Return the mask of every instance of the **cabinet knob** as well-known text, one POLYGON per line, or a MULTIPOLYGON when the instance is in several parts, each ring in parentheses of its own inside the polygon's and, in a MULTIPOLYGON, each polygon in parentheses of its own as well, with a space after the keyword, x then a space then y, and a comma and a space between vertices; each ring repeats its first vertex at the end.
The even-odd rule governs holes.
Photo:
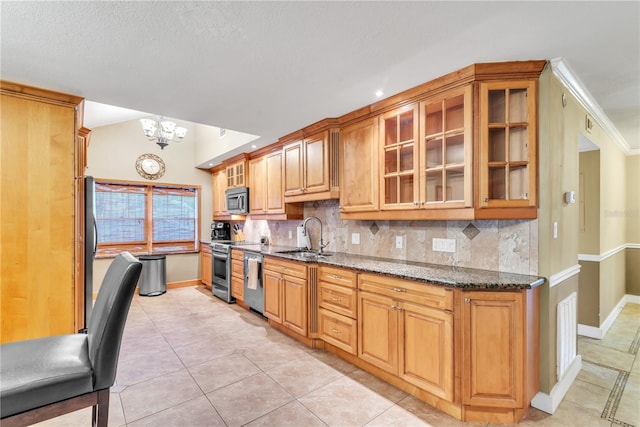
POLYGON ((484 198, 484 201, 485 203, 489 201, 489 200, 488 196, 487 198, 484 198))
POLYGON ((465 298, 464 301, 466 303, 470 303, 471 299, 470 301, 470 298, 465 298))

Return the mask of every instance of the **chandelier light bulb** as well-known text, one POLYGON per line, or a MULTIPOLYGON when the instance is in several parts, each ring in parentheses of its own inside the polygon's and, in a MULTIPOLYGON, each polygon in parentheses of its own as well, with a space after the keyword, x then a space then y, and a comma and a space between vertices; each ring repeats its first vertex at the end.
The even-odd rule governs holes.
POLYGON ((174 122, 167 120, 163 117, 158 117, 158 120, 146 119, 140 119, 145 136, 151 141, 156 143, 163 149, 171 142, 179 142, 185 137, 188 130, 183 127, 178 127, 174 122))

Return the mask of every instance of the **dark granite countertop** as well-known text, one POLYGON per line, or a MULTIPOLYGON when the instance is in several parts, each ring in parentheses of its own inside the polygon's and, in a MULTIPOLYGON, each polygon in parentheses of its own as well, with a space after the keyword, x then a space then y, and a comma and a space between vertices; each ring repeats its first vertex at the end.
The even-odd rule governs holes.
POLYGON ((233 247, 245 250, 295 261, 320 264, 350 269, 360 272, 370 272, 405 279, 430 283, 455 288, 503 290, 528 289, 536 287, 545 283, 545 279, 541 277, 528 275, 434 264, 398 260, 340 253, 329 253, 325 256, 319 256, 308 253, 281 253, 285 251, 291 251, 297 248, 285 246, 264 246, 257 244, 241 244, 233 247))

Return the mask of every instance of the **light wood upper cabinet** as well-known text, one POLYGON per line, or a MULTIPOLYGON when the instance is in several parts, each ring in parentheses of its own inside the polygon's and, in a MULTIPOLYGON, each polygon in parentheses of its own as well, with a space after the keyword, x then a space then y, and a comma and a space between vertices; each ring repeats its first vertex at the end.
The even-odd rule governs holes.
POLYGON ((227 219, 230 217, 227 212, 226 199, 225 190, 226 192, 227 185, 226 168, 220 168, 212 172, 212 187, 213 219, 227 219))
POLYGON ((341 130, 340 141, 340 206, 341 212, 349 213, 354 212, 366 212, 377 211, 379 207, 378 144, 378 117, 373 117, 345 127, 341 130))
POLYGON ((334 160, 338 157, 331 154, 337 150, 337 142, 338 132, 334 130, 326 130, 283 145, 284 173, 284 194, 286 202, 297 202, 330 199, 338 197, 337 183, 332 181, 332 173, 337 166, 334 160))
POLYGON ((242 187, 248 185, 246 177, 247 175, 247 159, 248 158, 244 157, 231 163, 226 166, 226 172, 227 188, 242 187))
POLYGON ((420 103, 420 206, 430 209, 459 208, 471 207, 473 186, 472 173, 473 146, 472 142, 472 86, 468 85, 462 88, 449 92, 446 95, 428 99, 420 103))
POLYGON ((2 163, 0 170, 0 204, 2 208, 0 227, 1 302, 0 341, 7 342, 63 334, 75 333, 84 326, 84 278, 82 272, 84 261, 83 182, 84 166, 84 139, 88 134, 85 129, 78 138, 83 98, 2 81, 0 85, 0 110, 2 126, 0 156, 2 163))
POLYGON ((250 213, 252 218, 257 219, 301 219, 303 215, 303 208, 301 204, 285 204, 285 200, 283 194, 283 159, 285 151, 278 150, 266 154, 262 156, 249 161, 250 187, 250 213))
POLYGON ((418 104, 412 104, 383 114, 380 118, 380 138, 379 143, 381 164, 380 168, 381 186, 381 209, 385 210, 396 209, 408 209, 419 206, 420 201, 419 182, 418 117, 418 104))
POLYGON ((479 208, 535 208, 537 201, 537 138, 536 134, 537 122, 537 80, 528 81, 494 82, 480 83, 480 104, 479 197, 478 204, 479 208))

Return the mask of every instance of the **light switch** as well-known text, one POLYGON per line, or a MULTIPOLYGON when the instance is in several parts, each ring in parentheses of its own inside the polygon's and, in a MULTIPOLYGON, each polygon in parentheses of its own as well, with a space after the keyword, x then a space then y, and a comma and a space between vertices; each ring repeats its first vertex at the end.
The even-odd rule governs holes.
POLYGON ((401 236, 396 236, 396 240, 395 245, 396 249, 402 249, 403 247, 403 237, 401 236))
POLYGON ((360 243, 360 234, 358 233, 352 233, 351 239, 351 243, 357 245, 361 244, 360 243))

